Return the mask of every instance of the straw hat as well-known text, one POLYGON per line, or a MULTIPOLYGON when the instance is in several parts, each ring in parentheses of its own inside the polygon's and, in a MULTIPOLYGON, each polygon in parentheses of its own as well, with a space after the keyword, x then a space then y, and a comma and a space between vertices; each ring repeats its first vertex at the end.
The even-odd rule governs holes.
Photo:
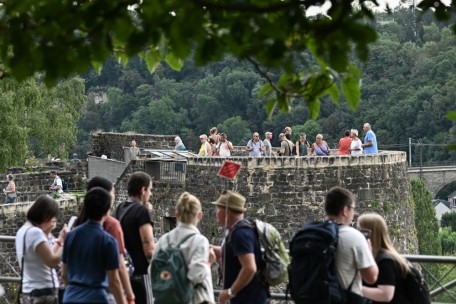
POLYGON ((221 194, 217 201, 211 203, 218 206, 220 206, 225 207, 227 202, 227 195, 228 197, 228 209, 229 209, 240 212, 246 212, 247 210, 244 206, 246 201, 245 197, 238 193, 234 191, 228 190, 224 190, 221 194))

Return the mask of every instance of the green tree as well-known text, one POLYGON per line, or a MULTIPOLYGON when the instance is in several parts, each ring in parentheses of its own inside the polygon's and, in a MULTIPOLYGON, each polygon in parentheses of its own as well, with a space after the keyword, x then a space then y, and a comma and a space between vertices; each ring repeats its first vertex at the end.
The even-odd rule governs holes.
POLYGON ((311 144, 315 141, 316 135, 322 133, 322 127, 316 121, 312 120, 308 120, 304 125, 297 125, 292 127, 293 132, 292 134, 292 138, 293 142, 295 142, 299 140, 299 134, 302 133, 306 133, 306 137, 310 144, 311 144))
MULTIPOLYGON (((415 224, 417 235, 419 250, 419 254, 424 255, 440 255, 442 249, 439 237, 439 225, 436 216, 435 210, 432 204, 432 194, 426 187, 424 182, 420 179, 410 179, 412 196, 415 205, 414 209, 415 219, 415 224)), ((438 264, 425 264, 425 267, 429 269, 434 276, 438 276, 439 272, 438 264)), ((425 278, 428 284, 434 280, 427 274, 425 274, 425 278)))
POLYGON ((427 255, 439 255, 441 251, 440 245, 438 242, 438 233, 439 229, 438 220, 437 221, 435 210, 432 204, 432 194, 426 187, 424 183, 421 179, 411 179, 411 187, 413 200, 415 204, 415 226, 417 230, 417 235, 420 254, 427 255))
POLYGON ((76 122, 79 118, 84 104, 84 81, 79 78, 72 78, 65 81, 59 82, 57 86, 49 90, 41 83, 40 77, 31 78, 20 84, 12 79, 6 79, 0 80, 0 117, 2 124, 0 131, 1 144, 0 151, 0 170, 4 171, 7 166, 23 164, 27 152, 36 155, 51 153, 61 158, 67 158, 69 149, 75 144, 77 131, 76 122))
POLYGON ((240 116, 236 116, 228 119, 223 122, 217 126, 218 132, 227 134, 228 138, 234 145, 245 146, 248 140, 252 137, 252 133, 248 127, 248 123, 241 118, 240 116))
POLYGON ((456 232, 456 213, 450 212, 449 212, 442 215, 440 225, 443 229, 445 227, 450 227, 452 231, 456 232))

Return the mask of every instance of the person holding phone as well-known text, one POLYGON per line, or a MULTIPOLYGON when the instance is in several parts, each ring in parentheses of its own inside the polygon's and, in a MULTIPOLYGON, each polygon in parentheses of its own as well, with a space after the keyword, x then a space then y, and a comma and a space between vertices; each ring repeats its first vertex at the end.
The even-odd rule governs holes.
POLYGON ((380 215, 372 213, 362 215, 358 218, 357 227, 364 235, 370 238, 372 247, 372 251, 377 263, 379 271, 378 278, 375 284, 368 284, 364 281, 362 286, 363 296, 373 301, 373 304, 380 303, 411 304, 407 299, 405 293, 405 288, 403 282, 410 268, 406 260, 396 251, 392 245, 389 237, 386 223, 380 215))

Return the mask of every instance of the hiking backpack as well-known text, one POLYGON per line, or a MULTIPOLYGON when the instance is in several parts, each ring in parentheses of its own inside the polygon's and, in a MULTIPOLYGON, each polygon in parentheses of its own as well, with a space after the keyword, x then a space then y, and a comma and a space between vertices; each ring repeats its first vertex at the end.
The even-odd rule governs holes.
MULTIPOLYGON (((409 263, 410 270, 406 277, 403 280, 403 288, 406 299, 411 303, 430 304, 431 300, 429 288, 423 277, 419 271, 413 265, 409 263)), ((375 260, 377 264, 381 261, 385 259, 395 259, 387 254, 380 253, 375 260)))
POLYGON ((154 257, 151 264, 150 269, 151 284, 153 287, 153 291, 155 303, 160 304, 188 304, 194 296, 195 290, 194 286, 191 281, 187 278, 187 266, 179 248, 186 241, 195 235, 194 233, 187 236, 175 247, 171 246, 169 234, 166 237, 168 244, 166 248, 160 250, 154 257))
POLYGON ((289 247, 290 251, 291 263, 288 268, 289 282, 288 288, 292 298, 296 304, 327 304, 346 303, 346 291, 342 289, 337 277, 335 261, 338 242, 338 223, 331 221, 325 221, 323 222, 312 222, 304 226, 292 239, 289 247))
POLYGON ((231 246, 232 242, 231 239, 232 235, 236 230, 244 227, 248 227, 254 231, 259 240, 260 245, 264 250, 262 258, 265 263, 265 266, 257 270, 257 277, 261 282, 270 286, 275 286, 285 282, 288 277, 288 270, 287 268, 290 263, 289 256, 283 243, 280 235, 276 228, 270 224, 257 220, 250 221, 245 219, 235 225, 231 230, 227 240, 227 245, 231 246))
POLYGON ((61 177, 62 187, 62 191, 64 192, 68 192, 68 185, 66 181, 64 181, 61 177))

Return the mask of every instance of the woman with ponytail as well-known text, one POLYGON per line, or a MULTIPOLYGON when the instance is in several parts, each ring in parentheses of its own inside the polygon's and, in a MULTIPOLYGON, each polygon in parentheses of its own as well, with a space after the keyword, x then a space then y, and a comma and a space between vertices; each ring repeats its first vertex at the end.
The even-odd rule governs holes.
MULTIPOLYGON (((213 291, 211 271, 210 266, 215 261, 215 255, 206 237, 201 234, 197 227, 198 223, 202 218, 201 202, 197 198, 185 191, 180 197, 177 203, 175 215, 178 222, 177 227, 162 236, 156 245, 152 261, 161 250, 168 248, 168 240, 171 246, 175 247, 183 241, 179 248, 186 265, 187 265, 187 278, 192 282, 195 287, 195 293, 189 304, 211 303, 215 303, 213 291)), ((151 277, 151 267, 149 267, 149 274, 151 277)))
POLYGON ((363 288, 363 296, 373 301, 373 304, 380 303, 410 304, 405 295, 405 288, 403 282, 410 269, 406 260, 396 251, 392 245, 389 237, 386 223, 380 215, 376 214, 364 214, 358 218, 357 227, 362 232, 366 231, 366 237, 370 231, 369 239, 371 239, 372 251, 377 263, 379 271, 377 282, 373 285, 367 285, 365 282, 363 288))

